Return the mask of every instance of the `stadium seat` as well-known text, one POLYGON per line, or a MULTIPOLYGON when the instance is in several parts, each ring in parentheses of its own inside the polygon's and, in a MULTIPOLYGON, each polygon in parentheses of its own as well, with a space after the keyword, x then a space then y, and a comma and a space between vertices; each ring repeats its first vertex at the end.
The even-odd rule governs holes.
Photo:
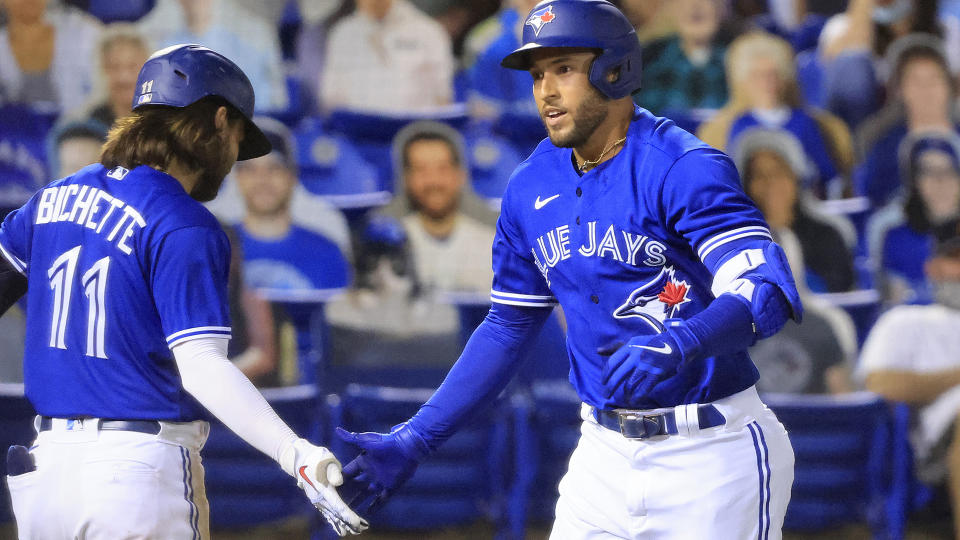
MULTIPOLYGON (((497 537, 504 536, 506 465, 505 460, 509 428, 508 409, 498 403, 456 434, 418 468, 413 477, 391 497, 384 507, 368 517, 373 529, 422 530, 465 525, 485 520, 498 527, 497 537)), ((394 425, 407 420, 432 393, 432 388, 399 388, 351 384, 337 397, 330 400, 332 425, 338 425, 352 431, 369 431, 388 432, 394 425)), ((345 463, 357 454, 354 449, 335 439, 330 447, 345 463)), ((352 490, 346 484, 341 490, 348 501, 352 490)))
POLYGON ((341 109, 332 111, 326 124, 331 131, 343 135, 356 145, 364 159, 376 167, 380 178, 381 188, 387 191, 393 191, 393 159, 391 153, 391 144, 394 137, 401 129, 410 123, 420 120, 430 120, 446 123, 457 129, 462 129, 468 121, 466 105, 451 105, 421 114, 399 115, 373 114, 341 109))
POLYGON ((14 519, 7 490, 6 475, 6 451, 9 446, 14 445, 30 446, 36 435, 33 426, 33 420, 36 414, 33 408, 24 396, 22 384, 0 383, 0 448, 2 452, 0 462, 0 478, 4 479, 0 484, 0 524, 11 523, 14 519))
POLYGON ((833 305, 841 308, 848 313, 853 320, 857 333, 858 348, 862 346, 870 330, 880 315, 881 307, 881 298, 879 292, 873 288, 846 292, 834 293, 818 293, 817 297, 822 298, 833 305))
POLYGON ((787 511, 784 529, 796 531, 820 531, 855 522, 867 522, 876 538, 898 539, 903 537, 910 487, 905 471, 910 471, 909 449, 905 422, 895 420, 899 415, 877 395, 865 391, 841 396, 769 394, 762 397, 787 429, 796 456, 795 477, 790 504, 787 511))
POLYGON ((510 142, 503 138, 481 130, 470 130, 465 137, 472 185, 477 194, 491 202, 492 206, 499 209, 499 204, 510 176, 523 159, 521 155, 510 142))
MULTIPOLYGON (((312 516, 314 510, 294 480, 281 470, 274 461, 251 446, 215 420, 211 420, 211 433, 202 453, 210 511, 211 529, 238 529, 267 524, 296 516, 312 516)), ((284 421, 299 435, 319 444, 322 431, 322 410, 318 389, 310 384, 283 388, 263 389, 262 393, 284 421)))
POLYGON ((514 481, 510 489, 509 516, 510 529, 515 537, 522 538, 527 522, 541 524, 552 522, 558 494, 558 483, 567 469, 570 456, 577 444, 580 434, 581 419, 579 415, 580 400, 567 379, 538 380, 532 384, 528 396, 519 394, 513 398, 514 442, 514 481))
POLYGON ((297 156, 301 182, 307 190, 326 199, 341 209, 365 208, 385 204, 391 197, 390 192, 382 187, 377 169, 368 163, 354 145, 344 137, 327 132, 317 118, 309 118, 300 124, 294 132, 296 140, 297 156))
POLYGON ((500 116, 493 127, 494 131, 502 135, 512 142, 514 146, 523 158, 527 157, 546 136, 546 132, 539 115, 511 111, 507 111, 500 116))

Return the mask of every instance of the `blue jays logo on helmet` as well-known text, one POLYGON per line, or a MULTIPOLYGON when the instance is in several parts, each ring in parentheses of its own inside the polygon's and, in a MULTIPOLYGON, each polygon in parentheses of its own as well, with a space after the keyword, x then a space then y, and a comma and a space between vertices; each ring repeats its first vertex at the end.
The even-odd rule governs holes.
POLYGON ((544 25, 549 23, 556 19, 556 16, 553 12, 553 6, 550 5, 542 9, 534 11, 530 14, 525 23, 533 28, 535 35, 539 36, 540 31, 544 25))
POLYGON ((690 287, 686 281, 678 280, 675 275, 675 269, 671 266, 664 266, 658 275, 632 292, 624 303, 613 312, 614 317, 620 319, 632 317, 638 317, 651 326, 654 331, 659 332, 664 331, 663 320, 673 318, 682 305, 690 301, 688 294, 690 287))

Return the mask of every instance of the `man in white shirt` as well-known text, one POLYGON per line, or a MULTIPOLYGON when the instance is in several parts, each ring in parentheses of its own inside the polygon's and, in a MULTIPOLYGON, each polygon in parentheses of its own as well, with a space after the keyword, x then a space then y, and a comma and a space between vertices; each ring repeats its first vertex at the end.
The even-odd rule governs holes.
POLYGON ((960 236, 941 244, 936 255, 926 264, 926 271, 934 284, 936 303, 930 306, 908 305, 895 307, 883 315, 873 328, 863 348, 859 375, 865 378, 866 388, 891 400, 903 402, 915 407, 917 414, 912 440, 920 478, 926 481, 941 481, 946 476, 953 503, 956 536, 960 537, 960 462, 960 410, 960 296, 960 236))
POLYGON ((452 98, 452 82, 454 67, 450 38, 440 24, 421 12, 406 0, 356 0, 357 10, 333 26, 328 41, 320 94, 320 105, 327 110, 342 108, 375 113, 406 113, 426 110, 450 103, 452 98))
POLYGON ((417 122, 400 132, 394 142, 394 153, 397 157, 399 173, 397 191, 404 198, 409 210, 401 219, 408 238, 419 282, 428 290, 447 292, 474 292, 487 296, 493 279, 491 253, 487 246, 492 245, 494 234, 493 227, 465 213, 461 202, 473 195, 470 189, 462 139, 456 131, 445 125, 432 122, 417 122))

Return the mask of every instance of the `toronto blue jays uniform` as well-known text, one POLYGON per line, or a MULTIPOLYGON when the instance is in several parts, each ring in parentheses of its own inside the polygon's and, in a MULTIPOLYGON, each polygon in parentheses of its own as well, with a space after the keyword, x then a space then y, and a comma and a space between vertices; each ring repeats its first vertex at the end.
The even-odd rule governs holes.
POLYGON ((205 335, 230 337, 230 326, 226 288, 229 263, 229 242, 213 215, 189 196, 175 178, 146 166, 108 170, 97 163, 39 190, 26 205, 7 216, 0 231, 0 248, 9 261, 22 270, 42 293, 28 295, 24 377, 26 394, 40 415, 55 417, 83 417, 190 421, 200 418, 200 407, 182 388, 170 348, 185 339, 205 335))
MULTIPOLYGON (((520 306, 563 305, 568 327, 568 350, 572 366, 570 380, 585 403, 601 408, 606 404, 600 388, 603 359, 596 350, 617 339, 642 334, 660 333, 667 318, 688 318, 702 311, 714 298, 711 289, 713 274, 725 256, 772 238, 763 217, 741 189, 735 167, 728 157, 667 121, 637 107, 623 150, 614 158, 579 176, 572 165, 571 149, 557 148, 546 139, 516 171, 505 193, 493 248, 495 275, 491 301, 520 306)), ((638 396, 635 402, 612 404, 619 407, 652 408, 713 401, 745 389, 757 382, 758 373, 744 351, 691 364, 669 391, 649 396, 638 396)))

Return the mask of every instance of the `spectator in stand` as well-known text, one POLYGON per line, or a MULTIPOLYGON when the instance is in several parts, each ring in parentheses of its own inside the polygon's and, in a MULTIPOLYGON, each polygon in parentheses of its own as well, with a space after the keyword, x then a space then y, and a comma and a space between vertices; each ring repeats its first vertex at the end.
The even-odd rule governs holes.
POLYGON ((762 32, 751 32, 738 38, 730 45, 727 55, 727 71, 731 89, 731 99, 717 115, 698 130, 698 134, 705 141, 721 149, 725 148, 745 130, 756 126, 789 131, 799 140, 808 159, 815 167, 811 185, 804 186, 822 198, 828 195, 841 196, 844 191, 843 175, 848 174, 852 165, 852 145, 850 133, 842 122, 828 113, 805 107, 796 82, 796 69, 790 45, 782 39, 762 32))
POLYGON ((871 331, 863 347, 858 373, 865 381, 866 388, 892 401, 905 402, 916 411, 911 437, 918 479, 929 484, 946 482, 952 501, 955 537, 960 537, 960 415, 960 298, 960 239, 954 238, 942 243, 925 267, 935 289, 933 306, 897 306, 882 315, 871 331))
POLYGON ((725 47, 717 38, 723 7, 721 0, 673 0, 670 5, 677 29, 676 35, 652 42, 643 48, 644 78, 642 88, 634 96, 636 103, 656 114, 666 114, 693 109, 719 109, 727 100, 727 86, 723 63, 725 47))
POLYGON ((54 178, 62 178, 73 173, 86 166, 100 161, 101 146, 106 141, 107 129, 100 123, 92 120, 68 122, 55 128, 51 134, 51 143, 55 151, 50 164, 50 168, 53 173, 54 178))
POLYGON ((809 394, 839 394, 853 391, 855 387, 850 375, 857 358, 856 329, 850 316, 843 310, 812 294, 807 287, 800 245, 795 235, 788 229, 774 229, 774 238, 784 249, 804 305, 804 316, 803 325, 790 320, 779 333, 750 347, 749 354, 761 374, 757 386, 760 392, 779 392, 809 394))
POLYGON ((152 50, 136 26, 128 23, 113 23, 105 28, 99 44, 99 60, 101 72, 100 82, 103 87, 97 101, 87 113, 88 117, 101 123, 108 128, 113 124, 114 120, 130 113, 131 105, 140 68, 146 60, 152 50))
POLYGON ((891 202, 889 206, 874 216, 869 227, 870 251, 872 257, 879 267, 877 281, 887 302, 891 304, 910 303, 928 303, 931 299, 931 287, 924 270, 924 265, 933 253, 936 236, 941 229, 951 229, 960 217, 960 138, 955 134, 928 133, 909 137, 903 142, 900 150, 907 191, 904 198, 891 202))
POLYGON ((468 95, 472 117, 482 119, 495 119, 506 113, 540 119, 535 104, 530 97, 531 78, 529 74, 521 71, 500 68, 502 58, 520 46, 520 39, 525 19, 539 0, 508 0, 498 13, 477 25, 468 35, 465 44, 465 63, 467 67, 468 95))
POLYGON ((321 88, 320 105, 327 110, 343 108, 372 113, 400 113, 423 112, 452 102, 454 61, 449 36, 439 24, 413 6, 408 0, 356 0, 356 12, 342 19, 332 27, 327 45, 321 88))
POLYGON ((28 103, 48 106, 60 112, 74 112, 85 102, 92 90, 92 78, 95 49, 102 25, 94 18, 72 7, 47 7, 48 0, 1 0, 0 4, 8 22, 0 30, 0 103, 28 103))
POLYGON ((278 35, 276 27, 263 17, 247 10, 233 0, 157 0, 157 6, 139 22, 141 28, 150 41, 159 48, 181 43, 196 43, 217 51, 236 63, 249 78, 256 94, 256 107, 258 111, 265 111, 283 109, 289 104, 278 35))
POLYGON ((790 229, 796 236, 801 249, 801 260, 805 262, 806 285, 812 292, 838 292, 851 290, 855 285, 852 247, 855 242, 855 232, 851 224, 839 217, 827 214, 820 209, 820 203, 804 189, 805 181, 810 175, 811 167, 798 140, 789 131, 753 128, 744 132, 734 143, 733 156, 741 175, 745 191, 756 203, 771 227, 777 229, 790 229))
POLYGON ((900 38, 912 33, 925 33, 941 37, 952 52, 949 64, 955 73, 960 67, 960 22, 954 17, 938 17, 937 0, 850 0, 846 12, 830 18, 821 32, 818 53, 825 70, 827 108, 841 117, 854 129, 867 117, 877 110, 882 102, 880 81, 885 79, 889 66, 884 63, 890 45, 900 38))
POLYGON ((271 142, 273 150, 268 155, 237 164, 234 169, 235 182, 245 202, 246 216, 235 228, 244 253, 244 272, 246 283, 255 288, 292 289, 329 289, 346 287, 351 279, 348 260, 335 242, 295 223, 291 211, 291 204, 297 182, 297 172, 291 135, 283 125, 269 118, 259 117, 254 120, 271 142))
POLYGON ((941 41, 933 36, 910 35, 891 45, 890 52, 894 68, 889 87, 890 100, 885 108, 866 121, 857 132, 857 144, 864 159, 854 172, 854 186, 857 193, 869 197, 875 207, 883 206, 903 190, 903 173, 898 166, 898 150, 906 135, 928 132, 952 133, 960 130, 955 112, 956 87, 948 66, 941 41))
POLYGON ((407 127, 396 136, 393 147, 400 173, 397 182, 398 200, 390 210, 400 217, 406 233, 419 282, 428 291, 466 291, 487 295, 493 278, 491 253, 487 247, 493 244, 494 227, 465 213, 463 201, 470 198, 475 208, 484 208, 470 187, 462 137, 449 126, 433 122, 417 122, 407 127))

